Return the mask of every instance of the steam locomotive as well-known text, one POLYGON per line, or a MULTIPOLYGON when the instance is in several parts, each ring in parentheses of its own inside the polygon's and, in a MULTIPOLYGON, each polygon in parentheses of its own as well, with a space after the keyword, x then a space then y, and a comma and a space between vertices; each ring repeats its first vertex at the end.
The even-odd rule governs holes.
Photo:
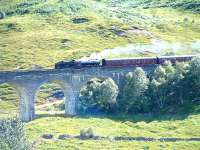
POLYGON ((55 64, 55 69, 73 68, 77 68, 94 67, 119 67, 138 66, 142 66, 153 65, 157 65, 161 64, 161 65, 167 61, 169 61, 173 64, 175 64, 177 62, 184 62, 192 60, 195 56, 196 55, 188 55, 186 56, 170 56, 152 57, 133 58, 129 58, 111 59, 103 59, 99 60, 95 59, 96 60, 80 61, 73 60, 69 61, 61 61, 55 64))

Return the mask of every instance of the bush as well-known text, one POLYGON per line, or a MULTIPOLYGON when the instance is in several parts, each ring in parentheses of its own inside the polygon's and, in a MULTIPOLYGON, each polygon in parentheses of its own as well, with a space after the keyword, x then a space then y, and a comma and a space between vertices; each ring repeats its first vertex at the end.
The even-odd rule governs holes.
MULTIPOLYGON (((120 96, 118 101, 119 107, 122 113, 160 113, 164 114, 171 113, 188 113, 194 110, 199 107, 200 103, 200 58, 196 57, 189 63, 176 63, 176 65, 172 65, 170 62, 166 62, 155 69, 153 74, 148 79, 145 72, 141 68, 137 68, 132 72, 128 73, 125 78, 125 81, 123 87, 120 92, 120 96)), ((88 107, 93 106, 101 109, 106 111, 110 111, 116 103, 116 98, 119 90, 112 79, 92 79, 81 91, 81 101, 88 107)))
POLYGON ((0 149, 4 149, 15 150, 27 150, 31 149, 31 147, 29 143, 27 141, 25 135, 24 128, 24 124, 17 118, 12 118, 14 119, 2 120, 0 123, 0 149))
POLYGON ((198 82, 196 81, 192 83, 192 78, 195 79, 200 75, 200 71, 199 73, 197 73, 200 69, 196 66, 193 68, 196 68, 191 70, 191 64, 194 60, 189 65, 185 63, 178 63, 174 66, 172 66, 172 64, 168 62, 163 65, 156 68, 152 77, 152 79, 149 85, 148 93, 151 103, 150 109, 155 112, 159 113, 179 113, 181 109, 182 110, 184 109, 192 106, 191 102, 194 97, 194 93, 199 93, 197 86, 193 87, 195 82, 196 83, 198 82), (190 77, 194 73, 196 77, 190 77), (196 70, 196 73, 193 71, 196 70), (192 91, 194 91, 193 95, 192 91))
POLYGON ((0 141, 0 149, 3 150, 10 150, 9 146, 4 142, 6 141, 0 141))
POLYGON ((178 63, 174 66, 169 62, 165 62, 162 66, 158 66, 155 70, 152 76, 148 79, 144 71, 140 68, 135 69, 135 71, 126 75, 124 86, 121 93, 120 106, 122 112, 125 113, 133 113, 131 112, 140 113, 180 113, 188 111, 189 112, 195 105, 199 105, 200 101, 200 58, 194 58, 189 64, 185 63, 178 63))
POLYGON ((152 107, 151 106, 152 110, 153 110, 157 112, 163 112, 167 110, 169 105, 168 106, 170 98, 174 91, 172 91, 172 85, 169 83, 173 82, 174 84, 174 72, 175 72, 174 68, 170 62, 164 62, 166 63, 162 66, 158 66, 155 70, 151 81, 149 85, 149 89, 148 91, 152 107))
POLYGON ((196 101, 200 101, 200 57, 198 57, 194 58, 189 64, 189 68, 188 71, 185 76, 185 87, 187 87, 186 91, 187 93, 187 95, 185 95, 185 99, 187 99, 187 103, 191 103, 196 101))
POLYGON ((145 93, 148 87, 148 83, 149 81, 143 69, 138 67, 133 71, 135 72, 131 72, 126 75, 125 82, 122 93, 122 100, 120 100, 120 106, 123 112, 127 113, 130 112, 140 112, 145 109, 144 108, 146 104, 146 100, 145 93))
POLYGON ((81 90, 80 95, 80 99, 84 106, 85 105, 87 107, 95 107, 106 112, 111 111, 112 109, 116 104, 116 99, 118 95, 118 87, 115 83, 111 78, 106 79, 102 79, 94 78, 85 85, 81 90))

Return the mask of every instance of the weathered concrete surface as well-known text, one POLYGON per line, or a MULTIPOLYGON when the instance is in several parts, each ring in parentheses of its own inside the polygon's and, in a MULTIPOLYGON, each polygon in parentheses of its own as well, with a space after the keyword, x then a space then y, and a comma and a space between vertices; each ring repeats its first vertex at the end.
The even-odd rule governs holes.
MULTIPOLYGON (((112 68, 94 67, 89 68, 73 69, 40 70, 30 71, 4 72, 0 72, 0 84, 5 83, 12 85, 15 89, 20 98, 20 116, 23 121, 28 121, 32 120, 35 116, 35 97, 39 89, 44 83, 51 82, 55 82, 59 84, 62 88, 64 92, 65 98, 65 109, 66 115, 75 115, 76 113, 80 88, 89 81, 92 77, 109 77, 113 79, 116 83, 120 87, 123 81, 123 77, 129 72, 134 70, 135 67, 118 67, 112 68)), ((154 70, 155 66, 146 66, 142 68, 149 73, 154 70)))

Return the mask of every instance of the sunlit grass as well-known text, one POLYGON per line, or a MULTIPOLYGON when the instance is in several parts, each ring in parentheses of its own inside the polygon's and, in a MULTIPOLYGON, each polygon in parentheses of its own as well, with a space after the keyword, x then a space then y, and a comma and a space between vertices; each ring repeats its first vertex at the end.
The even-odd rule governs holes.
MULTIPOLYGON (((171 118, 166 116, 157 117, 149 116, 144 116, 126 116, 122 117, 112 116, 93 116, 75 117, 73 118, 69 117, 63 118, 65 117, 54 116, 56 117, 39 118, 31 122, 26 125, 27 133, 28 137, 33 141, 41 141, 41 135, 47 133, 53 134, 56 139, 60 134, 64 134, 79 135, 80 130, 86 128, 92 127, 96 135, 107 136, 122 136, 145 137, 151 137, 155 138, 168 137, 177 137, 184 138, 199 137, 200 125, 200 115, 192 115, 187 117, 181 116, 171 116, 171 118)), ((57 140, 59 141, 51 140, 42 140, 42 143, 38 145, 39 149, 47 149, 47 144, 49 148, 60 149, 66 146, 72 145, 73 149, 76 147, 83 149, 91 148, 96 148, 96 143, 98 148, 103 149, 115 148, 124 149, 131 149, 136 146, 142 148, 143 145, 149 146, 150 149, 155 148, 159 148, 159 144, 164 145, 166 149, 170 149, 174 146, 178 148, 179 147, 182 149, 188 149, 189 147, 192 149, 197 149, 200 147, 200 143, 196 142, 181 142, 171 143, 149 142, 117 142, 104 140, 102 141, 95 141, 89 140, 85 141, 75 140, 57 140), (103 145, 107 142, 107 146, 103 145), (78 144, 83 143, 81 146, 78 144)))
MULTIPOLYGON (((116 7, 112 6, 111 1, 105 0, 100 1, 88 0, 78 0, 74 1, 70 0, 38 0, 37 2, 32 0, 0 0, 0 11, 4 11, 7 13, 15 13, 11 15, 7 15, 5 19, 0 20, 0 70, 35 69, 39 66, 45 68, 53 68, 54 64, 63 59, 76 59, 89 55, 94 52, 100 52, 104 49, 125 46, 136 43, 145 44, 150 43, 152 38, 174 43, 178 42, 190 44, 190 43, 200 39, 200 16, 196 8, 191 9, 164 7, 159 7, 156 5, 172 3, 172 1, 166 0, 158 1, 154 0, 150 1, 143 0, 133 1, 129 0, 116 3, 116 7), (124 36, 117 35, 113 29, 126 31, 135 27, 149 32, 154 36, 151 38, 145 35, 131 34, 129 33, 124 36), (73 24, 72 18, 88 18, 89 21, 81 24, 73 24), (153 8, 144 8, 147 4, 153 8), (134 2, 134 6, 129 4, 134 2)), ((97 134, 111 136, 115 135, 130 136, 171 137, 199 137, 200 133, 199 123, 199 115, 189 117, 181 120, 155 119, 148 121, 142 117, 137 117, 135 122, 133 118, 129 121, 133 116, 123 120, 117 120, 112 117, 103 119, 98 117, 82 118, 63 118, 64 111, 57 111, 57 107, 49 107, 37 110, 38 117, 46 117, 48 118, 39 118, 27 124, 28 137, 33 141, 40 140, 41 133, 52 133, 56 136, 61 133, 72 134, 78 134, 81 129, 92 126, 97 134), (53 109, 50 113, 47 109, 53 109), (49 115, 55 117, 47 117, 49 115)), ((140 142, 86 141, 75 140, 63 141, 43 141, 38 145, 38 149, 130 149, 200 149, 199 142, 188 142, 166 143, 152 142, 148 143, 140 142)), ((8 85, 1 85, 0 89, 0 118, 8 117, 9 114, 14 117, 19 107, 19 98, 15 91, 8 85)), ((52 86, 46 86, 37 99, 37 103, 42 104, 41 100, 51 94, 52 86)), ((111 58, 118 57, 155 56, 158 54, 133 54, 129 55, 125 54, 108 56, 111 58)), ((176 52, 176 54, 198 54, 199 51, 189 49, 176 52)), ((177 4, 183 2, 182 0, 177 0, 177 4)), ((161 55, 171 51, 169 50, 161 54, 161 55)))

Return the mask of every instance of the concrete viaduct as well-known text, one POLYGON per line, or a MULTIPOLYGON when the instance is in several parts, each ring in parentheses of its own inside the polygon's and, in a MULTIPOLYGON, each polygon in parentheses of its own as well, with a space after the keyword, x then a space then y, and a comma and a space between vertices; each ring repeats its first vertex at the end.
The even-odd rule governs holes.
MULTIPOLYGON (((92 77, 110 77, 120 86, 122 82, 123 78, 128 72, 133 71, 135 67, 115 67, 111 68, 99 67, 89 67, 91 68, 71 69, 63 69, 41 70, 19 71, 14 72, 4 71, 0 71, 0 84, 7 83, 11 85, 16 91, 20 99, 20 116, 23 121, 31 121, 35 116, 35 99, 37 92, 42 85, 48 82, 54 82, 58 83, 61 87, 64 93, 65 97, 65 115, 77 115, 77 107, 79 95, 80 88, 89 81, 92 77)), ((149 72, 153 70, 156 66, 145 66, 143 69, 149 72)))

